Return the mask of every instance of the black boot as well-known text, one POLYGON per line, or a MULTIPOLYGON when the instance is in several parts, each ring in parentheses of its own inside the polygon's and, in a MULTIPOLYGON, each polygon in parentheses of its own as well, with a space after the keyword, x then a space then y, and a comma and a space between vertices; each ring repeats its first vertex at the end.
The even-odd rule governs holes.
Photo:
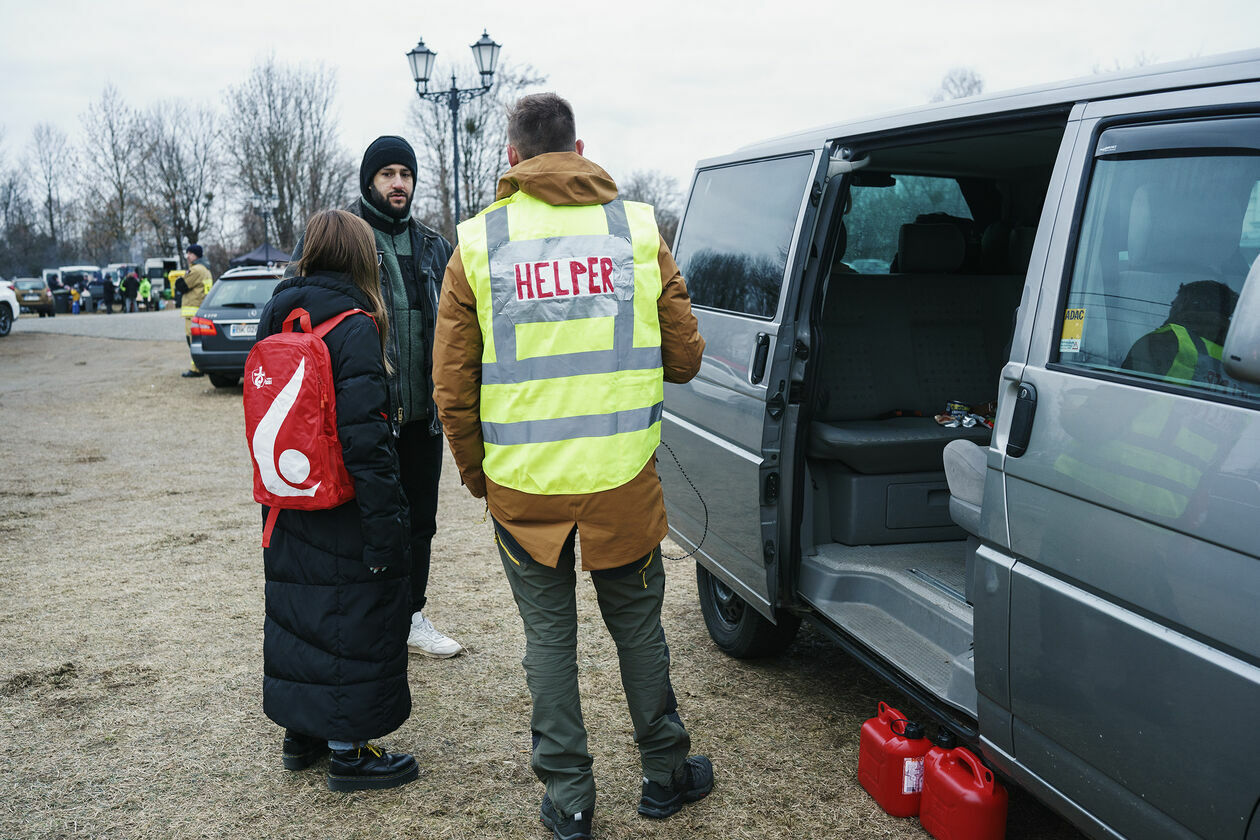
POLYGON ((545 827, 553 831, 553 840, 592 840, 593 805, 567 818, 562 817, 547 794, 543 796, 540 811, 540 818, 545 827))
POLYGON ((326 740, 296 732, 286 729, 283 743, 282 760, 285 768, 292 771, 302 770, 312 765, 326 755, 329 751, 326 740))
POLYGON ((670 785, 666 786, 644 779, 638 814, 658 819, 667 817, 677 812, 687 803, 694 802, 708 795, 712 790, 714 778, 712 764, 706 756, 691 756, 686 759, 683 765, 675 774, 670 785))
POLYGON ((350 791, 370 789, 384 789, 402 786, 418 777, 418 766, 413 756, 405 753, 386 753, 370 743, 358 748, 332 752, 328 774, 328 788, 335 791, 350 791))

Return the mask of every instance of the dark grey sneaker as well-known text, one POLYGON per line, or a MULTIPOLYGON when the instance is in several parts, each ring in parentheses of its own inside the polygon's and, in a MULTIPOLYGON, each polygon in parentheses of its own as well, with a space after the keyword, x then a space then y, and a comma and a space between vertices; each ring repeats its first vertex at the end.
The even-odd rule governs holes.
POLYGON ((712 764, 706 756, 689 756, 668 787, 644 778, 638 814, 657 819, 665 818, 679 811, 684 804, 694 802, 708 795, 713 788, 714 778, 712 764))
POLYGON ((542 823, 548 828, 552 830, 554 840, 590 840, 592 833, 593 806, 575 814, 566 819, 562 818, 547 794, 544 794, 541 805, 540 816, 542 823))

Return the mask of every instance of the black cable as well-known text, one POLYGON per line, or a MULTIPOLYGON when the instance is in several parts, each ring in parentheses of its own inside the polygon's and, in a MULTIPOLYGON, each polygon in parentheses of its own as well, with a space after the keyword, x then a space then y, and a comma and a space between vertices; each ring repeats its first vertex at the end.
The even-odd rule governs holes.
POLYGON ((692 550, 685 554, 677 557, 662 554, 663 559, 676 560, 682 560, 692 556, 697 552, 707 536, 708 526, 708 515, 707 506, 700 493, 683 468, 672 448, 663 439, 660 444, 665 447, 673 459, 679 471, 696 494, 704 513, 704 528, 701 538, 692 550))

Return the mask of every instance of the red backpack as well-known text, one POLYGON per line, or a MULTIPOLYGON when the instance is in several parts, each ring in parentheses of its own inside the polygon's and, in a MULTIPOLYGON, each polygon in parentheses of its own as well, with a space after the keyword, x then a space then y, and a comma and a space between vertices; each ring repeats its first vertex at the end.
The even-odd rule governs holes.
POLYGON ((262 547, 268 547, 279 509, 316 510, 337 507, 355 496, 353 483, 344 466, 336 419, 336 404, 331 359, 323 337, 344 319, 356 313, 369 314, 360 309, 347 310, 312 328, 309 312, 298 307, 284 320, 282 330, 257 342, 248 355, 245 368, 244 409, 247 442, 253 466, 253 499, 270 507, 263 533, 262 547), (295 323, 301 325, 302 332, 294 332, 295 323))

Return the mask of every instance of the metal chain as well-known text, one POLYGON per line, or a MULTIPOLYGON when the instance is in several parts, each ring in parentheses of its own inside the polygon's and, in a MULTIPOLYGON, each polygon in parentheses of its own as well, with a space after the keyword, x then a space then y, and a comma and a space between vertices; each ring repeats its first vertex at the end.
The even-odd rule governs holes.
POLYGON ((707 506, 700 493, 683 468, 672 448, 662 439, 661 444, 665 447, 673 459, 681 474, 696 494, 704 513, 704 529, 700 540, 691 551, 678 557, 662 554, 663 559, 676 560, 682 560, 692 556, 698 551, 707 536, 708 526, 708 515, 707 506))

